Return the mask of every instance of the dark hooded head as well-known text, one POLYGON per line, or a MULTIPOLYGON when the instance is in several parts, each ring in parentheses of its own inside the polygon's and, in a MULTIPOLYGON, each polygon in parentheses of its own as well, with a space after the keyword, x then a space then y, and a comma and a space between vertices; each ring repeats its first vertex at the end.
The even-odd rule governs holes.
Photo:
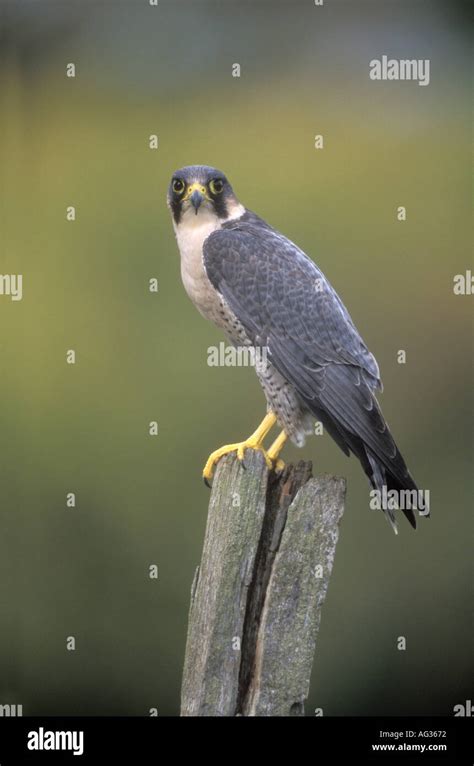
POLYGON ((211 167, 201 165, 185 166, 174 173, 169 186, 167 198, 168 205, 172 213, 175 224, 178 225, 184 216, 197 216, 205 211, 209 214, 214 214, 223 221, 234 215, 236 210, 240 206, 231 186, 223 172, 211 167))

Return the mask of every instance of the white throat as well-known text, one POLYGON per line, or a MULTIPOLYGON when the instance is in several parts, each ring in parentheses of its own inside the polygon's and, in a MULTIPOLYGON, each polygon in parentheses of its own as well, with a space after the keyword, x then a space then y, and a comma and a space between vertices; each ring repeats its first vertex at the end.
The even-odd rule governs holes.
POLYGON ((212 295, 212 303, 215 301, 214 290, 211 286, 204 268, 203 257, 203 246, 206 239, 215 231, 221 228, 224 223, 241 217, 245 211, 244 207, 239 203, 234 205, 227 219, 220 219, 210 208, 202 207, 196 215, 193 209, 188 209, 183 215, 179 224, 173 223, 181 259, 181 274, 183 283, 187 293, 200 312, 208 317, 207 305, 212 295))
POLYGON ((184 264, 191 266, 197 260, 202 259, 202 250, 205 239, 213 232, 221 228, 221 221, 212 210, 206 209, 202 209, 196 214, 192 208, 185 212, 178 225, 173 220, 173 224, 180 253, 182 269, 184 264))

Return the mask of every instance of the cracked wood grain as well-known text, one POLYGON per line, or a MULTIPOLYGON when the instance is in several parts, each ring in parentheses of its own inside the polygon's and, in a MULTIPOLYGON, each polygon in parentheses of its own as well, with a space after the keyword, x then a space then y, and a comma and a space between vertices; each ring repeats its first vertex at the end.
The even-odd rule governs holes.
POLYGON ((323 605, 333 564, 340 522, 344 510, 345 480, 331 476, 311 477, 311 464, 303 462, 289 466, 279 475, 268 472, 261 454, 248 449, 244 467, 233 454, 219 461, 212 489, 202 558, 193 581, 182 688, 181 714, 185 716, 270 716, 303 715, 323 605))

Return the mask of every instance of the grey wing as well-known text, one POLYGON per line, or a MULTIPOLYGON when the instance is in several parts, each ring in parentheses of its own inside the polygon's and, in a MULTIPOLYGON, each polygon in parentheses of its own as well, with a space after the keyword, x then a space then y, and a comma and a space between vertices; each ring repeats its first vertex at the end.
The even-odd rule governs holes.
POLYGON ((271 229, 248 225, 241 228, 237 226, 213 233, 204 243, 204 264, 210 281, 229 304, 254 340, 265 339, 273 342, 269 350, 276 349, 283 342, 288 345, 288 350, 309 370, 323 370, 328 364, 351 365, 359 369, 367 385, 372 389, 381 388, 378 365, 359 334, 346 308, 328 281, 314 263, 291 242, 271 229))
POLYGON ((373 392, 381 386, 377 363, 360 336, 343 304, 323 274, 309 258, 291 242, 270 228, 247 224, 236 224, 212 234, 204 243, 204 266, 211 282, 243 325, 255 345, 267 348, 270 361, 288 382, 293 385, 303 402, 316 414, 324 413, 350 449, 358 456, 371 479, 379 486, 383 481, 383 470, 379 472, 378 459, 402 485, 407 482, 408 472, 387 427, 373 392))

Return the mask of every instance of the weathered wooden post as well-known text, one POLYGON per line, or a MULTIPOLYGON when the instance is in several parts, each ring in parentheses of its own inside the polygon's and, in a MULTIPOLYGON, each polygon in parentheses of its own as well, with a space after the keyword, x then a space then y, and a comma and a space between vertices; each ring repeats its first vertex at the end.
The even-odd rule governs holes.
POLYGON ((269 472, 260 453, 248 449, 244 466, 231 454, 219 462, 213 484, 202 558, 193 581, 182 689, 181 714, 185 716, 270 716, 303 715, 321 614, 334 559, 340 521, 344 510, 345 480, 331 476, 311 477, 311 463, 290 464, 279 476, 269 472))

